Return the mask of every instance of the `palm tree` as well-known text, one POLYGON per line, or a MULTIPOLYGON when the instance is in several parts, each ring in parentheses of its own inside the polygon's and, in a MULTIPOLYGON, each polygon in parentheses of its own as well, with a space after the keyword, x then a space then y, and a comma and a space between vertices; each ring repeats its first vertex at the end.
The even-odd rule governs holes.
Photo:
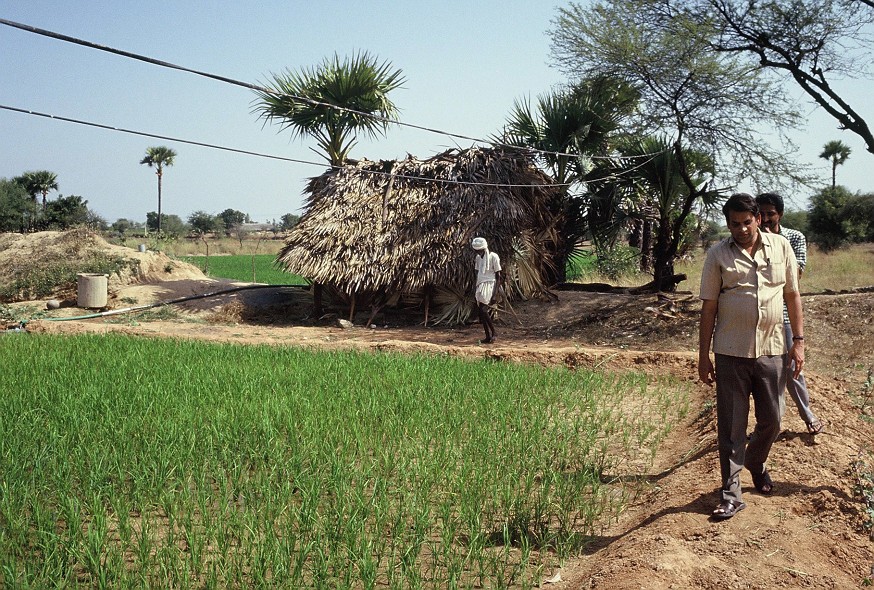
MULTIPOLYGON (((655 232, 655 242, 652 246, 652 273, 657 290, 675 291, 674 264, 689 230, 689 218, 691 210, 683 206, 691 198, 705 208, 714 205, 719 197, 719 192, 707 188, 708 180, 713 177, 715 167, 712 158, 705 153, 684 147, 680 156, 675 149, 675 142, 662 137, 629 138, 620 147, 621 156, 613 162, 606 162, 588 177, 593 199, 591 221, 593 236, 605 243, 614 238, 621 222, 628 219, 639 220, 655 232), (697 188, 691 197, 689 187, 680 171, 684 168, 697 188)), ((648 245, 641 250, 649 250, 648 245)))
POLYGON ((42 208, 45 209, 48 192, 52 190, 59 190, 56 174, 46 170, 32 171, 26 172, 16 179, 24 188, 36 204, 38 194, 42 194, 42 208))
POLYGON ((280 74, 273 74, 272 84, 264 91, 256 91, 260 99, 253 110, 266 122, 278 122, 298 137, 313 136, 331 166, 343 166, 356 142, 356 133, 362 132, 371 137, 384 135, 391 120, 396 118, 398 111, 387 95, 405 82, 400 69, 393 70, 389 62, 378 63, 376 58, 365 52, 341 61, 336 54, 318 66, 296 72, 288 70, 280 74))
POLYGON ((832 167, 832 188, 836 186, 836 167, 845 163, 851 152, 851 148, 839 140, 833 140, 826 143, 819 157, 831 161, 832 167))
POLYGON ((140 164, 145 164, 151 167, 156 167, 158 197, 157 220, 157 231, 160 236, 161 229, 162 178, 164 166, 172 166, 177 153, 173 149, 163 146, 151 147, 147 148, 145 157, 141 160, 140 164))
POLYGON ((637 105, 638 95, 629 85, 604 77, 589 80, 566 90, 560 90, 538 97, 535 109, 528 100, 516 101, 502 135, 496 142, 539 150, 538 157, 560 188, 552 207, 552 213, 561 216, 562 224, 559 244, 555 244, 553 259, 556 276, 552 278, 557 282, 564 281, 567 262, 576 250, 578 242, 585 232, 585 207, 581 198, 573 195, 570 188, 582 181, 587 171, 587 155, 603 154, 608 151, 610 137, 619 129, 622 119, 637 105))
MULTIPOLYGON (((690 190, 680 174, 680 163, 672 142, 665 138, 649 137, 627 144, 622 154, 635 157, 630 175, 638 180, 637 186, 639 193, 651 206, 656 235, 653 251, 653 279, 664 288, 674 273, 674 261, 681 252, 681 246, 689 227, 687 223, 688 215, 683 217, 683 205, 690 190), (640 160, 645 154, 655 154, 651 158, 640 160)), ((707 154, 693 149, 683 148, 686 169, 697 186, 704 187, 715 172, 714 160, 707 154)), ((700 203, 704 207, 712 207, 719 198, 719 191, 698 190, 700 203)))

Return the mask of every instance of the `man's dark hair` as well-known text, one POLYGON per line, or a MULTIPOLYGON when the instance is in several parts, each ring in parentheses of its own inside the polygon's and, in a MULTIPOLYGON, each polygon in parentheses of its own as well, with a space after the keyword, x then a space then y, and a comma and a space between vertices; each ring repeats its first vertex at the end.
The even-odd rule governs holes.
POLYGON ((761 194, 756 197, 756 202, 760 205, 773 205, 775 208, 778 214, 783 215, 784 211, 784 201, 782 196, 776 193, 767 192, 761 194))
POLYGON ((751 194, 745 193, 735 193, 726 201, 722 209, 724 216, 728 222, 730 212, 749 212, 754 216, 759 216, 759 208, 755 198, 751 194))

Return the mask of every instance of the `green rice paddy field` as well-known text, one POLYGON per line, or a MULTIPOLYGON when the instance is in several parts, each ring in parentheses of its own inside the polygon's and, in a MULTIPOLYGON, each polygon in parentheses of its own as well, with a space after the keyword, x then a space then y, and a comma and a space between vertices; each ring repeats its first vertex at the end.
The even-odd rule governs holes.
POLYGON ((566 558, 579 553, 635 492, 632 475, 644 473, 663 439, 688 410, 689 390, 681 381, 652 381, 639 374, 614 375, 438 357, 388 355, 146 339, 112 335, 55 336, 18 334, 0 336, 4 391, 0 399, 0 588, 534 588, 566 558))
POLYGON ((197 255, 180 256, 180 259, 196 266, 212 277, 238 280, 244 282, 254 282, 274 285, 287 284, 304 285, 308 283, 301 277, 290 274, 274 266, 275 254, 255 254, 253 255, 222 255, 209 257, 197 255))

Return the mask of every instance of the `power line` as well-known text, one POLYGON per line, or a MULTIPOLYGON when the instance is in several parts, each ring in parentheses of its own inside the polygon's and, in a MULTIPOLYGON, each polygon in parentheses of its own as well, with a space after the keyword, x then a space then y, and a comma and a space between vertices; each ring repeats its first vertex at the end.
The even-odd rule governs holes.
POLYGON ((107 52, 158 66, 194 74, 252 90, 269 94, 280 97, 285 96, 315 106, 324 106, 338 110, 372 118, 386 123, 399 125, 456 138, 482 143, 493 143, 465 135, 451 133, 418 125, 396 121, 380 115, 369 113, 300 96, 281 93, 274 90, 258 85, 160 60, 146 56, 102 45, 74 37, 0 18, 0 23, 18 29, 59 40, 107 52))
MULTIPOLYGON (((361 111, 300 96, 283 93, 265 87, 224 76, 202 71, 127 51, 118 49, 67 35, 0 18, 0 24, 28 32, 114 54, 158 66, 189 73, 279 97, 288 97, 315 106, 322 106, 362 116, 369 117, 387 124, 394 124, 458 139, 500 147, 519 149, 518 146, 491 141, 414 124, 396 121, 380 115, 361 111)), ((579 158, 580 154, 575 154, 529 148, 525 148, 533 152, 547 155, 579 158)), ((591 159, 611 159, 611 156, 585 156, 591 159)), ((651 155, 644 155, 636 157, 647 157, 651 155)))
MULTIPOLYGON (((340 170, 345 168, 342 166, 335 166, 327 164, 234 148, 203 142, 123 128, 25 109, 0 104, 1 109, 76 124, 124 133, 214 149, 279 160, 340 170)), ((489 183, 415 176, 363 169, 357 169, 361 172, 375 176, 390 177, 420 181, 469 186, 483 186, 495 188, 529 188, 541 186, 570 186, 570 183, 528 184, 489 183)))
POLYGON ((319 163, 262 153, 201 142, 128 129, 61 116, 44 113, 0 104, 1 109, 77 124, 124 133, 204 147, 249 155, 298 163, 324 166, 319 163))
MULTIPOLYGON (((269 154, 192 140, 128 129, 25 109, 0 104, 0 109, 66 122, 113 131, 203 147, 236 153, 322 167, 334 170, 341 170, 345 167, 269 154)), ((469 186, 485 186, 495 188, 530 188, 546 185, 540 184, 518 184, 478 182, 415 176, 359 168, 358 171, 375 176, 391 177, 409 180, 469 186)), ((601 183, 622 178, 623 175, 628 174, 644 166, 658 154, 648 156, 646 160, 619 173, 612 173, 606 176, 582 182, 595 182, 601 183)), ((575 183, 562 183, 552 182, 548 186, 565 187, 571 186, 575 183)), ((613 160, 625 160, 634 159, 619 156, 613 160)))

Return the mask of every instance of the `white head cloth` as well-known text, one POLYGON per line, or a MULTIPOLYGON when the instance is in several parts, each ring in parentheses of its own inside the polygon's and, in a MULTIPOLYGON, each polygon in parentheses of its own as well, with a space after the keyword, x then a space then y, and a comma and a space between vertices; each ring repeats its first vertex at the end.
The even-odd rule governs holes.
POLYGON ((473 249, 478 251, 482 251, 482 255, 484 259, 484 270, 486 271, 490 270, 491 261, 490 257, 490 253, 488 248, 488 244, 485 238, 481 237, 475 237, 472 241, 471 245, 473 249))

